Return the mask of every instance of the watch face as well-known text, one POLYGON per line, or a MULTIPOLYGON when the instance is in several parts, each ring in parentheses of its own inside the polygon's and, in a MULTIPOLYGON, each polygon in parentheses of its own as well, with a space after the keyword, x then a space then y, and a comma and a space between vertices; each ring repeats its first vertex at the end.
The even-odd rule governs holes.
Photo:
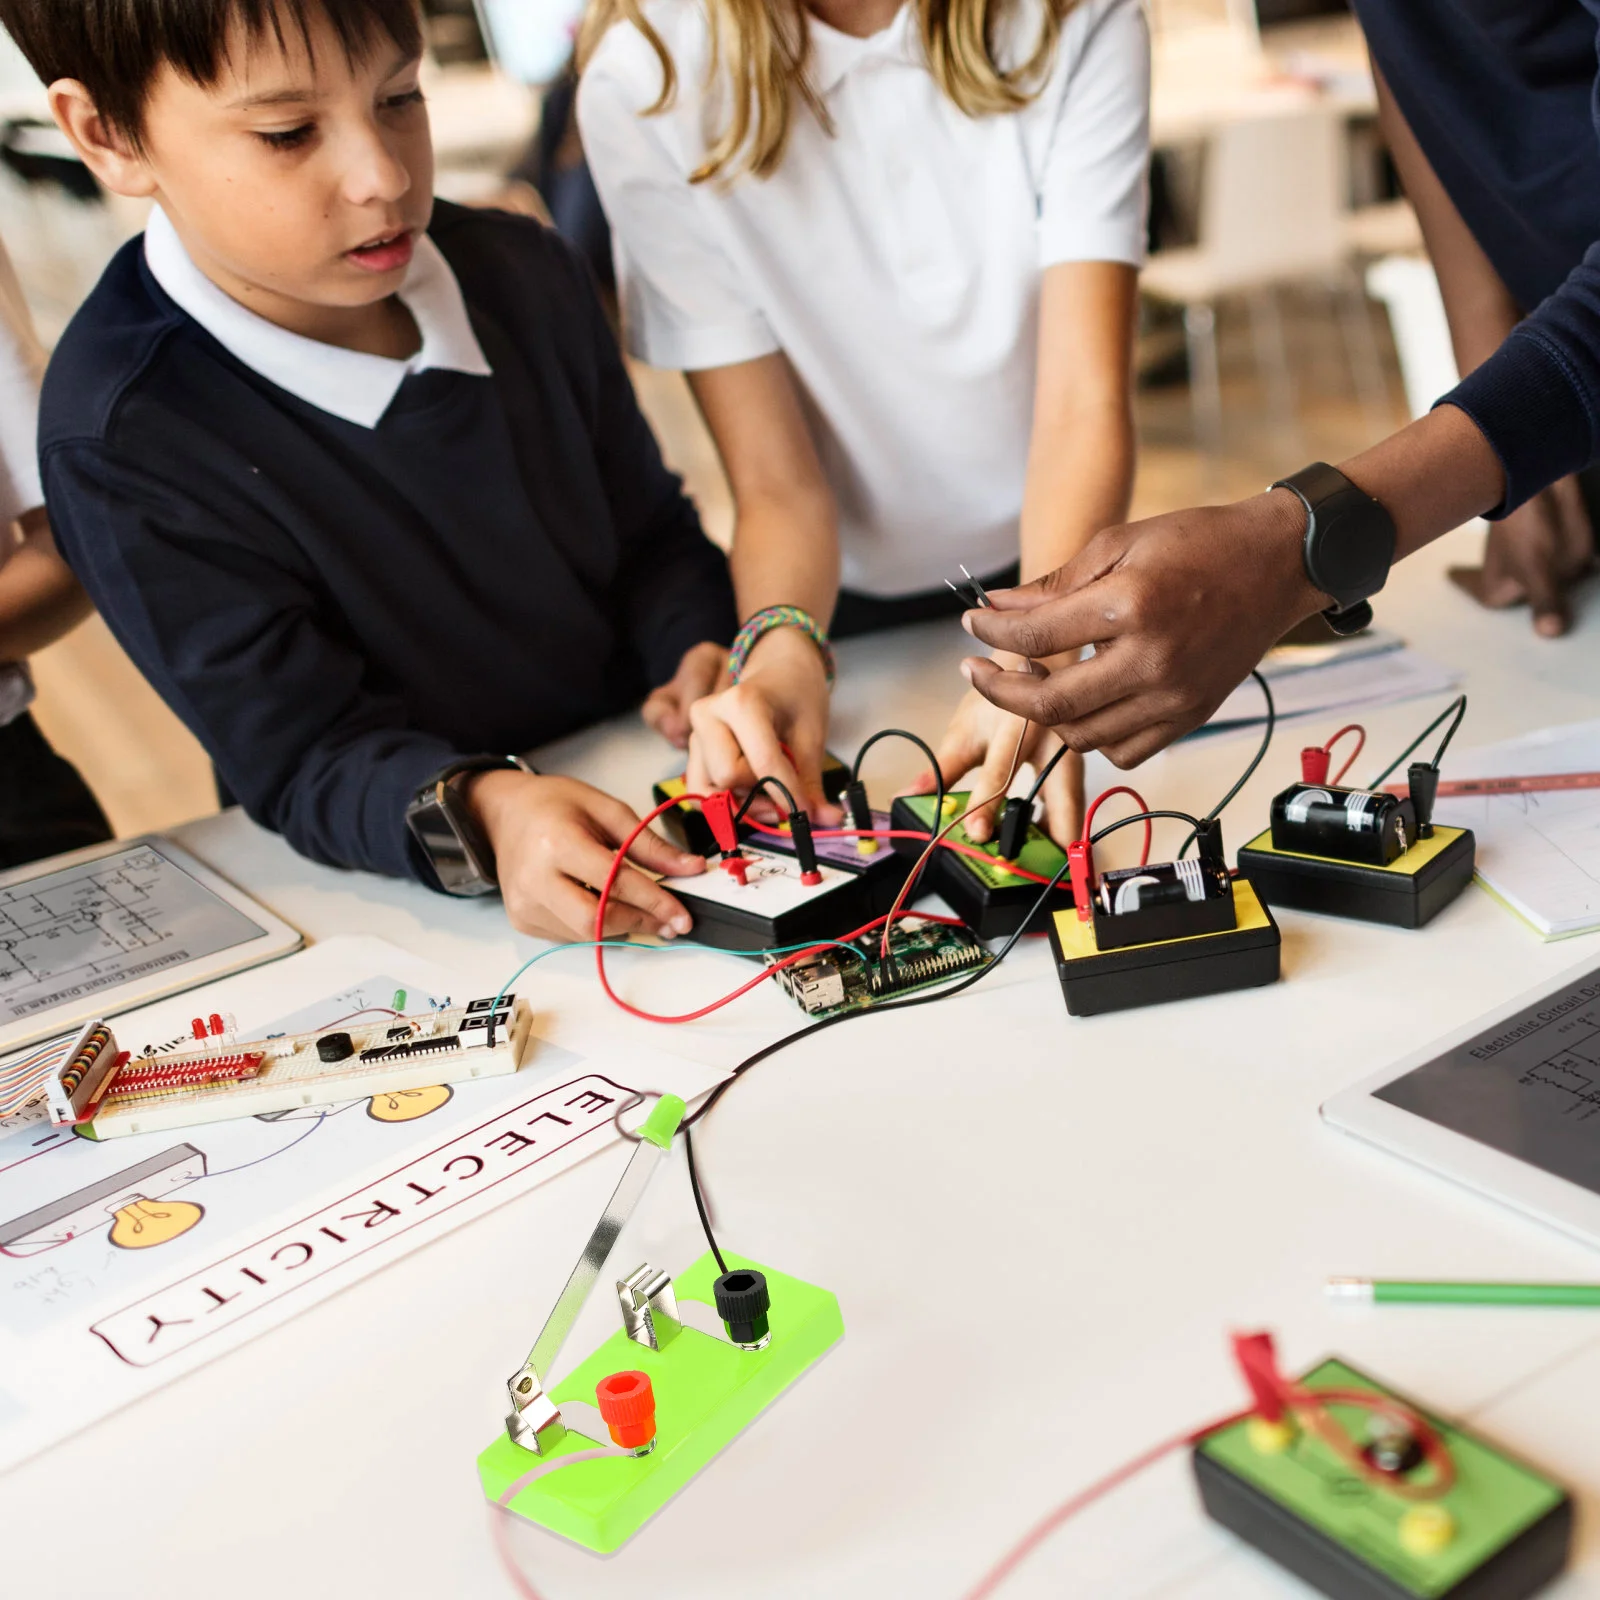
POLYGON ((427 856, 444 891, 458 896, 492 893, 496 887, 493 870, 487 861, 487 845, 476 840, 477 827, 454 791, 447 784, 425 792, 408 811, 407 824, 427 856), (438 798, 442 786, 444 799, 438 798))
POLYGON ((1354 487, 1318 504, 1316 511, 1316 531, 1313 542, 1315 571, 1310 574, 1319 587, 1347 606, 1382 589, 1393 557, 1395 529, 1383 507, 1354 487))

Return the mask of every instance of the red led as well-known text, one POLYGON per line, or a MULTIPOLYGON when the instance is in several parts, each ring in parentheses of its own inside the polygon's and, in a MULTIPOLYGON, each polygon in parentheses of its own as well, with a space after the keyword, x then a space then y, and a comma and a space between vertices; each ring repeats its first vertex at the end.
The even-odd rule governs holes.
POLYGON ((656 1410, 651 1379, 641 1371, 625 1371, 603 1378, 596 1388, 598 1408, 614 1443, 623 1449, 638 1450, 650 1445, 656 1435, 656 1410))
POLYGON ((223 1034, 225 1030, 223 1019, 220 1014, 214 1013, 209 1016, 210 1034, 217 1036, 223 1034))
POLYGON ((196 1017, 191 1020, 191 1027, 194 1038, 204 1041, 207 1037, 206 1023, 202 1018, 196 1017))

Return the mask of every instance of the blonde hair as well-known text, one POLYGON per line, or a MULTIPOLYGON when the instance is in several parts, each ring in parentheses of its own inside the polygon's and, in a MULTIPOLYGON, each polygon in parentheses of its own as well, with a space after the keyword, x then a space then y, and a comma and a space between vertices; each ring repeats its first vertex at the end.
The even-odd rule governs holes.
MULTIPOLYGON (((731 113, 690 179, 696 183, 745 172, 765 178, 779 167, 789 138, 796 99, 804 104, 828 133, 833 132, 830 114, 808 76, 809 37, 803 0, 704 0, 711 38, 705 85, 709 88, 723 69, 727 73, 731 113)), ((944 94, 969 117, 1017 111, 1034 99, 1051 67, 1063 19, 1079 0, 1043 0, 1041 26, 1031 54, 1017 66, 1004 68, 997 59, 997 33, 1021 0, 904 0, 912 6, 927 65, 944 94)), ((579 31, 576 59, 581 72, 612 25, 629 22, 643 35, 661 64, 662 89, 645 116, 669 109, 676 95, 677 72, 664 42, 644 14, 640 0, 590 0, 579 31)))

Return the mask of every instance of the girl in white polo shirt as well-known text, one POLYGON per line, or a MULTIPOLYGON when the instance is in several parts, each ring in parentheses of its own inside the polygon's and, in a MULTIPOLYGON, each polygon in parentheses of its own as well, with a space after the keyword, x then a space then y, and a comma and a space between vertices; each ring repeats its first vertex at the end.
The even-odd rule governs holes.
MULTIPOLYGON (((855 632, 961 607, 943 584, 961 565, 997 584, 1040 575, 1070 557, 1100 528, 1124 520, 1132 480, 1131 337, 1144 234, 1149 40, 1138 0, 650 0, 596 0, 584 27, 579 117, 586 152, 612 226, 629 346, 646 363, 685 371, 725 463, 738 507, 732 563, 744 631, 734 651, 735 686, 694 706, 689 782, 747 786, 758 772, 782 775, 827 820, 819 779, 832 665, 824 628, 855 632)), ((980 765, 979 792, 1001 786, 1021 724, 969 693, 938 750, 948 783, 980 765)), ((1082 766, 1069 756, 1046 795, 1051 831, 1064 840, 1079 826, 1082 766)), ((994 807, 967 826, 980 839, 992 830, 994 807)))

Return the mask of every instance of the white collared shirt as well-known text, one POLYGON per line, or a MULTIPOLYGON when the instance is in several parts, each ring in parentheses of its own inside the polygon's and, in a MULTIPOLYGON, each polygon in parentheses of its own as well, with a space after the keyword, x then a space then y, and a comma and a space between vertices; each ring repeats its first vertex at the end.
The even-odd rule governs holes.
MULTIPOLYGON (((724 116, 718 89, 706 90, 707 32, 701 0, 648 0, 644 9, 677 66, 676 100, 664 114, 639 115, 660 93, 660 65, 637 27, 618 23, 602 42, 585 74, 578 101, 584 147, 613 229, 630 349, 649 364, 687 370, 721 367, 782 350, 799 379, 813 433, 839 509, 843 585, 882 596, 934 588, 961 563, 983 575, 1015 559, 1032 415, 1040 277, 1046 266, 1069 261, 1142 262, 1148 146, 1149 39, 1139 0, 1083 0, 1064 17, 1055 60, 1037 98, 1017 113, 968 118, 945 97, 925 63, 909 4, 876 36, 852 38, 809 16, 812 79, 835 124, 832 136, 797 102, 785 157, 773 176, 689 184, 724 116)), ((1026 54, 1040 19, 1040 0, 1019 0, 1000 54, 1009 61, 1026 54)))
POLYGON ((405 361, 347 349, 298 335, 245 308, 212 282, 193 262, 173 225, 158 206, 151 209, 144 240, 146 261, 160 288, 238 360, 274 384, 319 409, 366 428, 376 427, 408 374, 439 368, 487 377, 492 372, 473 331, 458 282, 447 261, 427 234, 420 235, 398 295, 415 319, 422 342, 418 352, 405 361))
MULTIPOLYGON (((12 524, 22 514, 43 504, 37 454, 39 392, 46 359, 8 255, 0 245, 0 568, 15 550, 12 524)), ((33 684, 25 664, 0 662, 0 727, 15 719, 33 699, 33 684)))

